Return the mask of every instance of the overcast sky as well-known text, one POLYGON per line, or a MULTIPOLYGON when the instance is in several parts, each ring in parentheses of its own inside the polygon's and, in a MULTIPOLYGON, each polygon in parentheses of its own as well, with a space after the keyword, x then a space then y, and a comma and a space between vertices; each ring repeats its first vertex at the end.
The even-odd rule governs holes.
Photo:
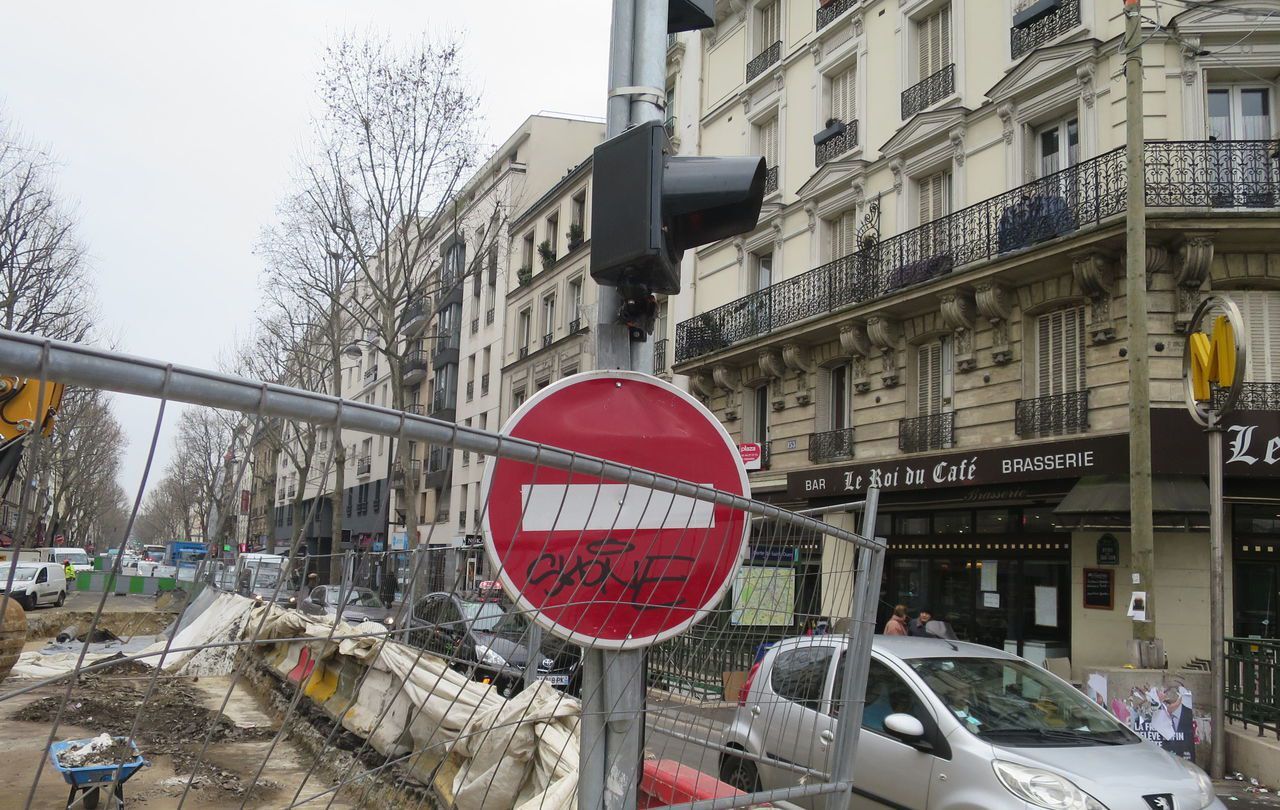
MULTIPOLYGON (((293 159, 317 108, 314 79, 323 47, 342 31, 369 29, 409 41, 422 35, 456 33, 465 38, 465 61, 481 98, 487 142, 499 146, 526 116, 544 110, 603 116, 610 4, 604 0, 255 0, 224 0, 218 3, 68 1, 40 3, 2 0, 4 43, 0 50, 0 111, 33 140, 48 147, 61 164, 60 190, 76 209, 102 303, 102 332, 117 336, 124 352, 210 368, 251 322, 260 266, 252 251, 257 236, 287 189, 293 159)), ((118 396, 119 414, 131 439, 122 484, 132 496, 140 477, 155 416, 155 402, 118 396)), ((167 458, 172 433, 164 432, 157 461, 167 458)))

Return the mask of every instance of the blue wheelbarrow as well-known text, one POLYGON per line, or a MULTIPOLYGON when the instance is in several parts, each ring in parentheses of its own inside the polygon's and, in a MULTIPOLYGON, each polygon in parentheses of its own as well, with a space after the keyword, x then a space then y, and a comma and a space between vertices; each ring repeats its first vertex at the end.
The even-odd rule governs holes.
MULTIPOLYGON (((57 741, 49 746, 49 754, 53 766, 62 776, 65 782, 71 786, 66 807, 93 810, 98 807, 101 793, 105 793, 114 799, 116 810, 124 809, 123 784, 148 763, 139 753, 133 741, 128 741, 133 757, 123 763, 79 767, 65 765, 60 757, 71 748, 80 747, 90 742, 90 739, 57 741)), ((115 737, 116 742, 126 741, 125 737, 115 737)))

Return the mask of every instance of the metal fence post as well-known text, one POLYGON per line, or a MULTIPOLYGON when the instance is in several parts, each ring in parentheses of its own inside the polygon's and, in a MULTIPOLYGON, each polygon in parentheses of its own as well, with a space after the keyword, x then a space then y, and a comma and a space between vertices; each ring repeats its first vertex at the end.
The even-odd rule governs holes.
MULTIPOLYGON (((851 609, 851 631, 846 649, 841 693, 844 701, 837 726, 832 757, 828 770, 832 783, 849 783, 849 787, 828 797, 826 804, 827 810, 847 810, 851 805, 854 766, 865 701, 865 690, 869 666, 884 555, 884 548, 862 548, 858 549, 853 603, 851 609)), ((869 539, 874 538, 879 494, 878 489, 872 488, 867 491, 864 509, 861 535, 869 539)))

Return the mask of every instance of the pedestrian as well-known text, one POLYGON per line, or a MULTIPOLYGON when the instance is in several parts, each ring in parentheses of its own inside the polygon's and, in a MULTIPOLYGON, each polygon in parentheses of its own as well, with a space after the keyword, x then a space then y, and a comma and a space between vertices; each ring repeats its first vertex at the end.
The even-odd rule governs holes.
POLYGON ((395 600, 398 588, 398 584, 395 570, 394 559, 389 557, 384 560, 384 566, 382 571, 381 586, 381 596, 382 600, 387 607, 391 607, 395 600))
POLYGON ((929 632, 926 626, 933 618, 931 612, 927 609, 922 608, 919 612, 917 618, 909 623, 908 628, 908 635, 918 637, 936 637, 934 634, 929 632))
POLYGON ((908 636, 907 617, 907 609, 905 605, 899 604, 894 607, 893 611, 884 628, 883 634, 887 636, 908 636))
POLYGON ((76 581, 76 573, 71 562, 69 560, 64 563, 64 573, 68 590, 72 589, 75 585, 76 581))
POLYGON ((313 571, 308 573, 306 581, 307 587, 307 593, 310 594, 318 585, 318 576, 316 572, 313 571))

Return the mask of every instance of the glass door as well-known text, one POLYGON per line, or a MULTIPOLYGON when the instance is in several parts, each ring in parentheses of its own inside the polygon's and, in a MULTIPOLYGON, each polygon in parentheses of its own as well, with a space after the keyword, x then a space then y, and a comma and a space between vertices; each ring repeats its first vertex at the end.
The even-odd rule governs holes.
POLYGON ((1277 609, 1280 602, 1280 584, 1277 580, 1280 567, 1276 562, 1244 560, 1236 559, 1234 563, 1234 635, 1244 637, 1277 638, 1277 609))
POLYGON ((1255 86, 1228 85, 1211 87, 1207 94, 1207 129, 1209 142, 1206 168, 1210 186, 1210 205, 1217 207, 1269 207, 1274 204, 1272 191, 1275 168, 1270 88, 1255 86))

